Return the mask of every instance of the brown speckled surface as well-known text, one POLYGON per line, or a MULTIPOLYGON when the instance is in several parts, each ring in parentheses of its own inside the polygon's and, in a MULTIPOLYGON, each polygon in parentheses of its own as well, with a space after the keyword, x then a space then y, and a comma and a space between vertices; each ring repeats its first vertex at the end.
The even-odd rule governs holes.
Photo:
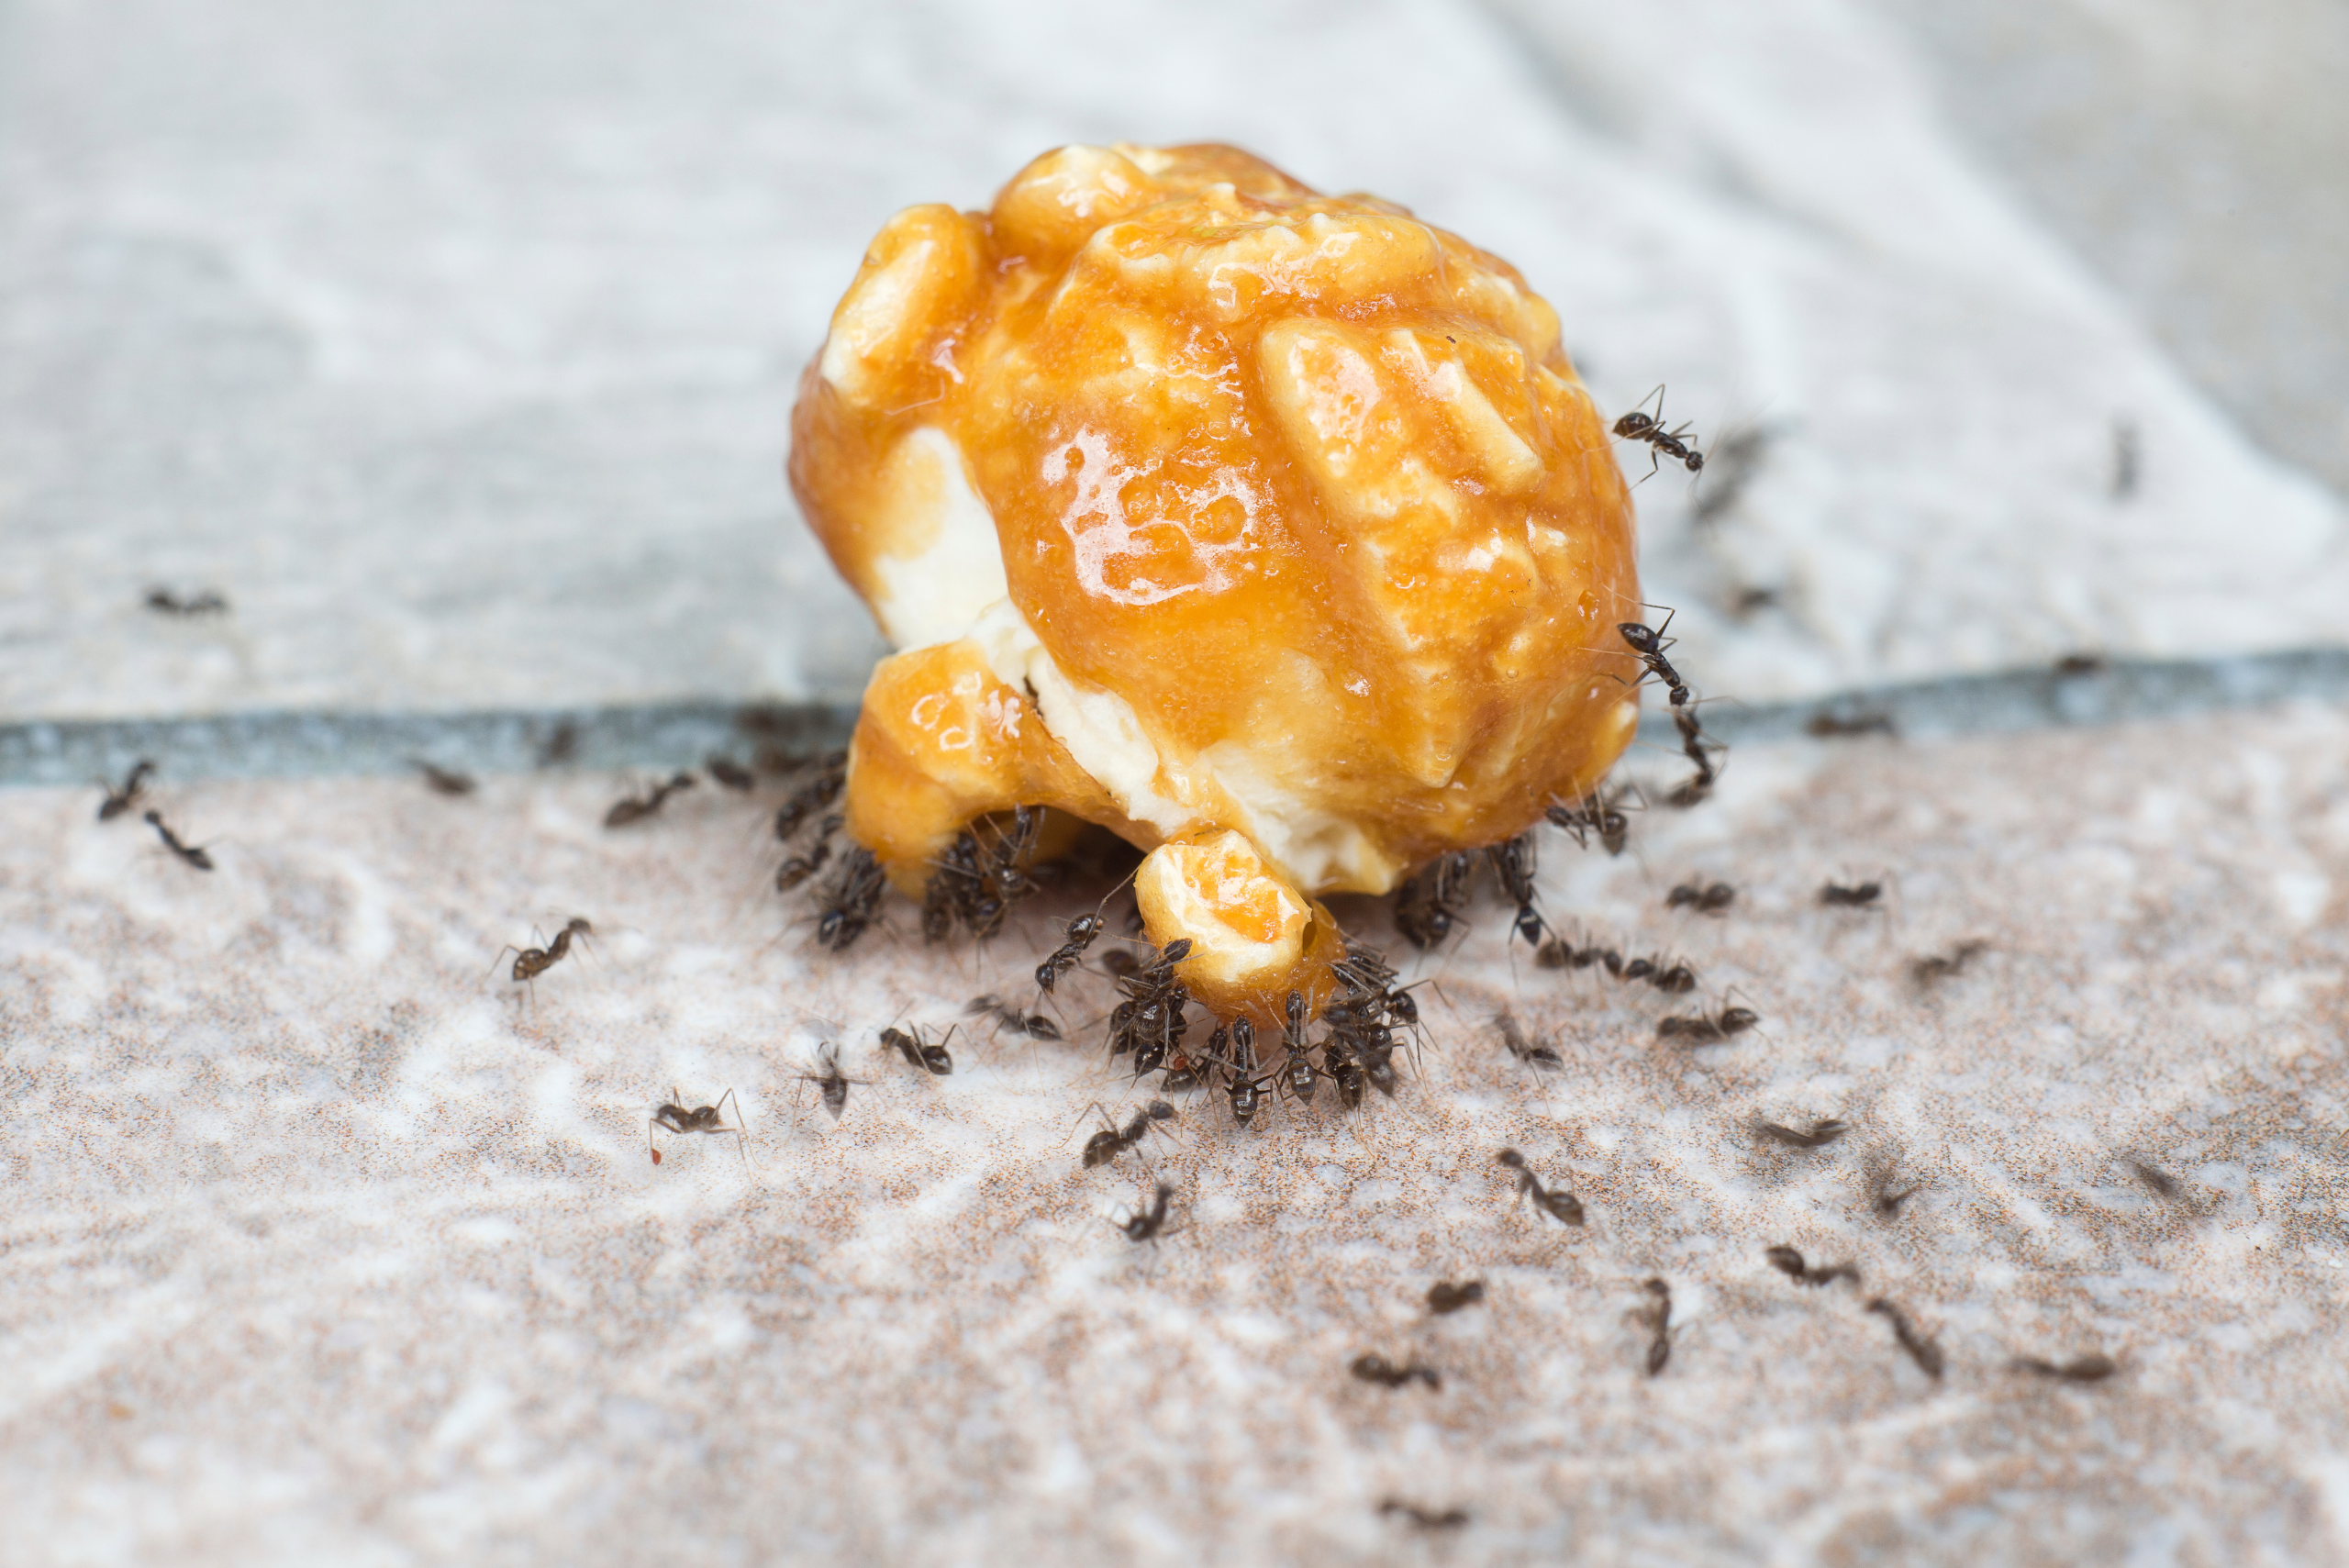
MULTIPOLYGON (((1647 815, 1619 862, 1549 836, 1543 882, 1553 918, 1686 956, 1765 1017, 1735 1044, 1692 1052, 1658 1047, 1653 1020, 1679 1000, 1512 958, 1496 909, 1428 973, 1423 1071, 1358 1117, 1274 1107, 1245 1135, 1205 1095, 1147 1150, 1178 1190, 1173 1236, 1135 1248, 1108 1221, 1148 1195, 1140 1162, 1078 1170, 1087 1101, 1120 1097, 1091 1048, 956 1038, 954 1076, 922 1080, 873 1043, 892 1016, 947 1020, 977 991, 1012 990, 1046 945, 1040 915, 985 952, 922 950, 907 910, 839 962, 815 952, 763 884, 774 858, 757 804, 706 790, 641 830, 604 831, 612 780, 497 778, 461 802, 399 782, 165 786, 166 813, 220 861, 207 878, 166 859, 142 825, 93 823, 94 791, 0 795, 0 1029, 6 1041, 0 1362, 0 1512, 50 1561, 300 1562, 2338 1562, 2349 1511, 2342 1210, 2349 717, 2306 707, 2187 723, 1969 741, 1745 747, 1712 807, 1647 815), (596 922, 595 951, 539 981, 535 1007, 486 969, 498 945, 580 912, 596 922), (693 1105, 736 1088, 753 1137, 643 1145, 644 1116, 675 1084, 693 1105), (1517 1207, 1493 1151, 1510 1143, 1588 1207, 1580 1231, 1517 1207), (816 1014, 838 1019, 854 1089, 837 1126, 812 1106, 816 1014), (1508 1059, 1485 1019, 1500 1004, 1556 1041, 1565 1070, 1538 1081, 1508 1059), (1641 1280, 1670 1281, 1676 1327, 1669 1367, 1643 1376, 1641 1280), (1905 1306, 1948 1359, 1932 1382, 1864 1305, 1879 1293, 1905 1306), (2122 1370, 2093 1388, 2048 1387, 2006 1363, 2099 1351, 2122 1370), (1774 1242, 1861 1268, 1865 1287, 1797 1285, 1762 1260, 1774 1242), (1443 1388, 1384 1391, 1346 1374, 1364 1351, 1438 1367, 1443 1388), (1751 1123, 1836 1117, 1853 1130, 1815 1152, 1758 1142, 1751 1123), (1742 889, 1719 920, 1664 908, 1670 884, 1699 872, 1742 889), (1920 994, 1909 964, 1965 939, 1989 947, 1963 974, 1920 994), (1819 909, 1823 880, 1891 879, 1883 912, 1819 909), (1376 1507, 1390 1496, 1472 1518, 1439 1543, 1376 1507), (1484 1279, 1484 1304, 1431 1319, 1430 1283, 1484 1279), (1873 1209, 1880 1171, 1924 1184, 1890 1221, 1873 1209), (2130 1168, 2135 1158, 2175 1178, 2165 1203, 2130 1168)), ((1096 975, 1068 983, 1071 1032, 1107 1005, 1096 975)))

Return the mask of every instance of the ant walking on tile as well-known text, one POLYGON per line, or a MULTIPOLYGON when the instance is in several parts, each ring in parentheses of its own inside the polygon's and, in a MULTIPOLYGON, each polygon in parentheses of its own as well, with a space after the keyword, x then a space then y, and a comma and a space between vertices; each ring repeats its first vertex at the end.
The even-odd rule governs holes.
MULTIPOLYGON (((592 924, 584 917, 573 916, 544 947, 518 948, 509 944, 500 950, 490 967, 493 971, 508 951, 516 954, 510 973, 511 981, 529 986, 532 1001, 535 1006, 535 978, 568 956, 573 942, 576 938, 584 951, 587 946, 585 939, 594 933, 592 924)), ((538 934, 534 926, 533 936, 538 934)))
MULTIPOLYGON (((648 1151, 655 1167, 663 1162, 663 1152, 652 1140, 652 1129, 657 1127, 679 1134, 732 1135, 740 1140, 746 1137, 734 1091, 730 1088, 714 1104, 688 1109, 681 1104, 682 1098, 673 1086, 671 1101, 660 1105, 648 1119, 648 1151), (736 1125, 729 1127, 723 1122, 723 1109, 730 1101, 736 1104, 736 1125)), ((740 1143, 747 1170, 748 1164, 746 1145, 740 1143)))
POLYGON ((208 853, 208 846, 191 845, 182 840, 165 822, 157 810, 150 808, 144 813, 144 820, 157 831, 165 846, 173 854, 193 869, 206 872, 216 870, 215 863, 208 853))
POLYGON ((915 1025, 904 1030, 892 1025, 880 1030, 879 1040, 883 1051, 896 1050, 909 1065, 936 1076, 951 1075, 954 1071, 952 1060, 947 1047, 957 1026, 949 1026, 944 1036, 932 1041, 922 1026, 915 1025))
POLYGON ((1165 1100, 1153 1098, 1138 1110, 1122 1129, 1110 1122, 1106 1110, 1097 1101, 1086 1108, 1100 1112, 1106 1126, 1087 1139, 1082 1156, 1083 1168, 1091 1169, 1115 1161, 1123 1151, 1137 1148, 1153 1129, 1153 1123, 1172 1121, 1178 1116, 1174 1106, 1165 1100))
POLYGON ((1531 1169, 1525 1158, 1515 1148, 1503 1148, 1495 1158, 1516 1173, 1518 1197, 1520 1201, 1530 1196, 1535 1207, 1568 1226, 1580 1227, 1586 1222, 1584 1207, 1575 1195, 1564 1188, 1546 1185, 1531 1169))
POLYGON ((1155 1242, 1164 1234, 1170 1201, 1175 1190, 1171 1184, 1161 1181, 1155 1184, 1152 1203, 1148 1208, 1130 1210, 1128 1218, 1122 1221, 1111 1219, 1112 1226, 1122 1231, 1132 1243, 1155 1242))
POLYGON ((681 791, 695 787, 696 781, 691 773, 679 772, 644 795, 625 797, 611 806, 604 818, 604 827, 608 829, 623 827, 655 815, 672 795, 681 791))
POLYGON ((849 1079, 840 1070, 838 1043, 826 1040, 818 1045, 817 1073, 795 1074, 798 1080, 817 1084, 821 1104, 835 1121, 839 1120, 845 1111, 851 1085, 864 1084, 868 1081, 849 1079))
POLYGON ((140 759, 131 767, 119 789, 97 780, 106 795, 96 813, 96 820, 107 821, 134 808, 143 796, 145 781, 157 771, 157 766, 151 760, 140 759))

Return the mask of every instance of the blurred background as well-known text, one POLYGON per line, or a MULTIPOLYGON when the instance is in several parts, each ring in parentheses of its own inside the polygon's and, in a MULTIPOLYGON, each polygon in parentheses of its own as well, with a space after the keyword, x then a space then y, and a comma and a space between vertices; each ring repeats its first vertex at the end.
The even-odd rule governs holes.
POLYGON ((1029 157, 1065 141, 1238 141, 1323 189, 1375 191, 1512 260, 1560 309, 1570 350, 1610 414, 1657 386, 1715 455, 1701 484, 1662 473, 1640 488, 1646 573, 1712 693, 1765 702, 2086 655, 2182 658, 2349 642, 2349 8, 2327 0, 1698 0, 1668 7, 1588 0, 785 5, 730 0, 0 0, 0 719, 852 699, 881 644, 795 517, 781 472, 794 387, 872 233, 898 206, 935 199, 977 207, 1029 157), (153 589, 223 596, 227 613, 173 616, 146 606, 153 589))

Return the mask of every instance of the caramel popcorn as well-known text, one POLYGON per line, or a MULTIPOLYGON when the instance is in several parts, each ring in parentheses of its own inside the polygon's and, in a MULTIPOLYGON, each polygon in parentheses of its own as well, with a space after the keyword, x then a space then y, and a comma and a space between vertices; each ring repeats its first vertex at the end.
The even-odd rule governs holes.
POLYGON ((839 308, 795 408, 790 478, 808 521, 899 651, 874 670, 851 749, 846 827, 908 894, 974 818, 1028 804, 1105 825, 1148 852, 1135 886, 1152 941, 1193 940, 1184 980, 1218 1012, 1274 1021, 1289 989, 1321 996, 1338 931, 1318 895, 1384 892, 1433 854, 1506 840, 1602 779, 1637 728, 1636 666, 1613 628, 1640 615, 1631 511, 1604 424, 1559 346, 1557 317, 1507 263, 1382 200, 1322 196, 1235 148, 1064 147, 1023 169, 983 214, 917 206, 885 225, 839 308))

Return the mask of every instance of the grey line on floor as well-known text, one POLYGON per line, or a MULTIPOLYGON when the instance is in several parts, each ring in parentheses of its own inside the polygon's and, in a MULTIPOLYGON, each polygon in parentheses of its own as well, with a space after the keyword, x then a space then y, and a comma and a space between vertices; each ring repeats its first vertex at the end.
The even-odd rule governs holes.
MULTIPOLYGON (((564 710, 397 713, 273 711, 173 718, 30 721, 0 725, 0 785, 74 785, 118 776, 139 758, 153 759, 172 780, 395 774, 414 771, 418 759, 469 773, 513 773, 553 765, 603 771, 692 767, 714 752, 750 760, 764 746, 799 754, 844 742, 855 714, 839 705, 752 705, 709 701, 564 710)), ((1748 706, 1731 699, 1705 702, 1700 709, 1706 734, 1730 743, 1838 735, 1919 737, 2080 726, 2304 700, 2349 702, 2349 648, 2314 648, 2193 662, 2116 661, 2068 671, 2039 668, 1884 686, 1803 701, 1748 706)), ((1642 739, 1658 745, 1677 744, 1669 711, 1652 700, 1643 717, 1642 739)))
POLYGON ((822 705, 753 705, 700 702, 558 710, 392 713, 268 711, 195 717, 83 721, 39 721, 0 726, 0 785, 71 785, 119 777, 137 759, 152 759, 170 780, 389 775, 417 772, 419 762, 470 774, 518 773, 551 767, 606 771, 695 767, 714 753, 749 763, 766 747, 802 755, 845 743, 854 710, 822 705))

